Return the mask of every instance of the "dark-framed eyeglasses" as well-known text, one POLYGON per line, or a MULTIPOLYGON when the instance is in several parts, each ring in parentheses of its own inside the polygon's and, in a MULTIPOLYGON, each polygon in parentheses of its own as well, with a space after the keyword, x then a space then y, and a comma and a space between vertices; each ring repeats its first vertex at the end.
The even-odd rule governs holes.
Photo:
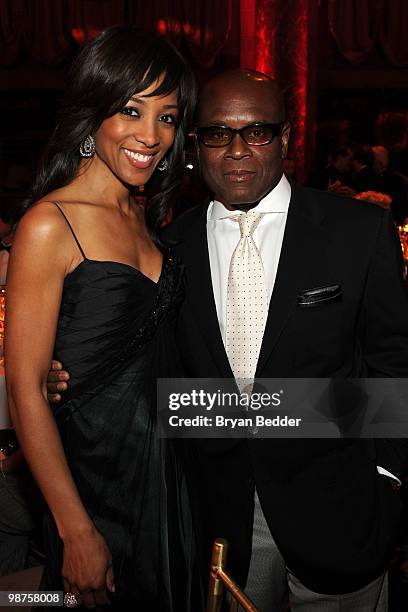
POLYGON ((196 128, 197 139, 205 146, 215 148, 228 146, 232 141, 235 134, 239 134, 246 144, 253 146, 261 146, 269 144, 281 133, 284 122, 278 123, 264 123, 260 122, 247 125, 241 128, 232 128, 220 125, 205 126, 196 128))

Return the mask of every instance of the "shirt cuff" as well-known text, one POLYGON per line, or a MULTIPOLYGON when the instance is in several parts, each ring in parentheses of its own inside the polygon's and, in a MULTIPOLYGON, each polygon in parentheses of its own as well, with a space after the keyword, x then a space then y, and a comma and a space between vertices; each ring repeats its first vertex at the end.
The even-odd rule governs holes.
POLYGON ((399 485, 400 486, 402 485, 402 481, 397 477, 391 473, 387 470, 381 467, 382 466, 377 466, 377 470, 379 474, 386 476, 396 481, 399 485))

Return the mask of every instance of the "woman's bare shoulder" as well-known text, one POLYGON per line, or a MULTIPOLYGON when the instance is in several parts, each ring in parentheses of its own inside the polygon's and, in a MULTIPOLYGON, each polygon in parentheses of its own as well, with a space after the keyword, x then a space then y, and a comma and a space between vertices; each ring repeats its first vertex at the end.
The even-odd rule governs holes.
POLYGON ((50 231, 57 231, 62 225, 62 216, 55 203, 47 200, 41 200, 36 202, 29 208, 27 210, 19 222, 17 232, 23 228, 27 231, 30 228, 36 228, 37 230, 50 231))
POLYGON ((55 249, 55 245, 63 246, 66 240, 68 242, 67 224, 54 202, 50 201, 44 199, 34 203, 25 213, 19 221, 13 246, 13 249, 22 240, 26 242, 34 242, 38 244, 42 243, 45 246, 50 243, 55 249))

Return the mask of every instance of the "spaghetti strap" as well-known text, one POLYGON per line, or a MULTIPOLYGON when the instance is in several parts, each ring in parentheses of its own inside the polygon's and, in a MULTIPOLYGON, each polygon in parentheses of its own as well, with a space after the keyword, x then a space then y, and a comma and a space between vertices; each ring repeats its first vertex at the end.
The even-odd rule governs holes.
POLYGON ((65 220, 69 228, 78 247, 84 259, 87 259, 85 254, 80 244, 72 227, 68 219, 58 202, 54 201, 56 202, 53 202, 57 207, 61 213, 65 220))

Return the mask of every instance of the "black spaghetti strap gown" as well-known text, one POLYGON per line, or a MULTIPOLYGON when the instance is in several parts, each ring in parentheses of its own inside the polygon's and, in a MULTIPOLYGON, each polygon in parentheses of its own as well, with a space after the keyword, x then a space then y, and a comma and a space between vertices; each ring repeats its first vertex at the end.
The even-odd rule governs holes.
MULTIPOLYGON (((112 598, 112 609, 121 611, 129 609, 180 612, 201 609, 198 582, 193 576, 196 567, 192 526, 182 461, 171 440, 159 439, 156 430, 155 390, 157 377, 178 375, 173 323, 182 296, 181 265, 171 254, 165 255, 161 275, 157 284, 133 267, 122 263, 87 259, 64 213, 60 208, 85 259, 65 278, 55 344, 55 358, 61 361, 71 375, 69 389, 53 410, 70 468, 81 498, 96 527, 104 536, 112 554, 116 591, 112 598)), ((61 588, 62 545, 52 519, 47 517, 45 535, 47 563, 46 572, 48 588, 61 588)))

